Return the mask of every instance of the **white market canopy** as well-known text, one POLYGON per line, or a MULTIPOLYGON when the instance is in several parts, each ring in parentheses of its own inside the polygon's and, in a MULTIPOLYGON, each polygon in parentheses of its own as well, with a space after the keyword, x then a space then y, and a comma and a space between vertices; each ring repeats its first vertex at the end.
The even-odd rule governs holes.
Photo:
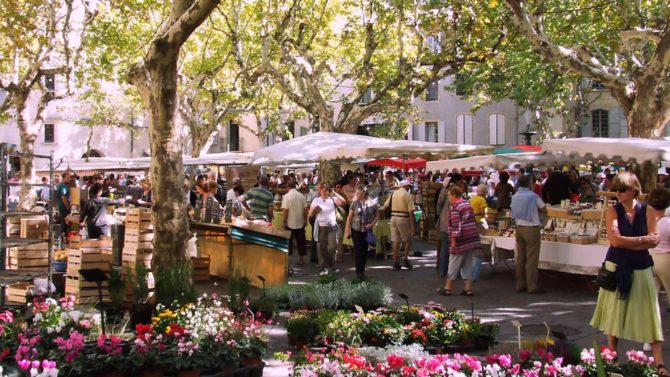
POLYGON ((570 156, 558 154, 558 155, 546 152, 532 152, 528 153, 515 153, 499 155, 493 155, 477 156, 465 158, 444 160, 432 161, 427 162, 426 167, 426 171, 432 171, 434 172, 447 170, 450 171, 454 169, 461 170, 485 170, 489 168, 500 169, 513 168, 517 165, 524 167, 530 164, 537 167, 559 164, 563 164, 571 161, 570 156))
POLYGON ((254 153, 253 164, 269 166, 326 161, 348 161, 361 158, 420 157, 430 160, 470 154, 491 154, 494 147, 425 142, 401 140, 391 140, 359 135, 323 132, 319 132, 296 138, 264 148, 254 153))
POLYGON ((634 160, 639 163, 645 161, 657 162, 670 160, 670 140, 666 139, 622 138, 603 138, 585 137, 583 138, 561 139, 548 139, 543 142, 542 150, 557 155, 563 155, 582 160, 620 160, 625 161, 634 160))
MULTIPOLYGON (((65 171, 68 167, 81 175, 87 175, 92 172, 148 170, 150 166, 150 157, 145 157, 132 159, 102 157, 67 161, 64 159, 58 167, 55 166, 55 171, 60 172, 65 171)), ((252 152, 243 153, 237 152, 226 152, 222 153, 205 154, 195 158, 187 156, 183 156, 183 165, 247 165, 253 156, 252 152)), ((38 174, 48 172, 48 168, 37 169, 38 174)))

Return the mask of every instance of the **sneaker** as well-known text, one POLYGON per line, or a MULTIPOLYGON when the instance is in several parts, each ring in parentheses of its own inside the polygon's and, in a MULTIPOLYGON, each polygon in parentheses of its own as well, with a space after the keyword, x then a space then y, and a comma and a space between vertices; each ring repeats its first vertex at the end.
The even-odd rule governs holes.
POLYGON ((393 264, 393 271, 400 271, 401 269, 401 265, 397 262, 393 264))
POLYGON ((647 352, 651 352, 653 349, 651 344, 645 342, 643 346, 643 351, 647 352))
POLYGON ((323 276, 328 275, 328 271, 324 269, 325 270, 323 270, 319 272, 319 276, 323 276))
POLYGON ((413 267, 410 262, 409 259, 405 259, 403 263, 403 266, 409 270, 412 270, 413 268, 413 267))
POLYGON ((335 268, 331 270, 332 275, 333 274, 336 274, 340 272, 341 271, 337 268, 335 268))

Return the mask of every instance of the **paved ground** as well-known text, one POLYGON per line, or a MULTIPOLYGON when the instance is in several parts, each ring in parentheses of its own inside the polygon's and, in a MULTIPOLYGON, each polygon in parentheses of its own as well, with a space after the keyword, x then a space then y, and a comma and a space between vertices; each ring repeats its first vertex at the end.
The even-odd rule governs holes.
MULTIPOLYGON (((495 321, 501 324, 500 341, 504 343, 512 343, 517 341, 517 330, 512 323, 514 319, 522 324, 522 338, 527 339, 536 339, 544 336, 547 331, 544 322, 553 330, 563 332, 569 340, 585 347, 591 347, 594 339, 601 344, 606 343, 606 337, 588 324, 594 309, 597 294, 590 285, 591 278, 548 271, 540 271, 541 283, 548 293, 543 295, 532 295, 515 292, 513 262, 509 261, 508 268, 503 264, 498 264, 493 272, 489 265, 483 265, 480 279, 474 286, 475 297, 456 296, 444 297, 436 294, 435 289, 443 284, 435 268, 435 246, 417 240, 412 249, 423 251, 423 257, 411 257, 415 268, 411 271, 403 270, 399 272, 392 271, 390 261, 378 260, 368 261, 368 278, 381 281, 390 286, 394 295, 394 305, 405 304, 396 294, 403 293, 408 294, 410 304, 425 304, 432 301, 479 316, 485 321, 495 321)), ((285 330, 278 326, 271 329, 273 351, 269 352, 266 358, 267 366, 263 376, 287 376, 290 365, 272 360, 272 352, 287 350, 285 330)), ((317 267, 309 265, 296 269, 296 273, 289 278, 290 285, 316 281, 317 267)), ((664 293, 661 297, 661 306, 665 338, 670 340, 670 315, 664 293)), ((355 276, 352 255, 345 255, 345 261, 339 264, 341 278, 351 278, 355 276)), ((643 349, 641 344, 622 341, 618 351, 622 353, 630 349, 643 349)), ((670 345, 667 341, 664 346, 665 363, 670 362, 670 345)), ((455 284, 455 292, 462 290, 462 281, 455 284)), ((291 256, 290 261, 295 263, 298 256, 291 256)))

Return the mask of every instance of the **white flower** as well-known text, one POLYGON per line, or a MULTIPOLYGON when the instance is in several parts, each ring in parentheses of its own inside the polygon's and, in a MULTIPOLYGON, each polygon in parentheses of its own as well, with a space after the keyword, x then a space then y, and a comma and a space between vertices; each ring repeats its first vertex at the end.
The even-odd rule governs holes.
POLYGON ((77 310, 74 310, 68 313, 70 317, 74 322, 78 322, 81 317, 83 313, 82 312, 77 310))
POLYGON ((39 322, 43 320, 43 316, 42 313, 38 313, 34 315, 33 321, 35 322, 39 322))

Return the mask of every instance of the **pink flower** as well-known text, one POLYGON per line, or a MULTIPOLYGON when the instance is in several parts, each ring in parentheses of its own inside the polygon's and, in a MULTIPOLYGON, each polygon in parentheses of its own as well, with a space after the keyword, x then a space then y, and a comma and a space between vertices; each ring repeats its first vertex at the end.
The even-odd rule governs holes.
POLYGON ((30 367, 31 366, 31 362, 28 360, 23 359, 25 360, 20 360, 18 363, 19 368, 22 370, 28 370, 30 367))
POLYGON ((4 322, 5 323, 13 323, 13 313, 9 311, 5 311, 5 312, 0 313, 0 321, 4 322))

